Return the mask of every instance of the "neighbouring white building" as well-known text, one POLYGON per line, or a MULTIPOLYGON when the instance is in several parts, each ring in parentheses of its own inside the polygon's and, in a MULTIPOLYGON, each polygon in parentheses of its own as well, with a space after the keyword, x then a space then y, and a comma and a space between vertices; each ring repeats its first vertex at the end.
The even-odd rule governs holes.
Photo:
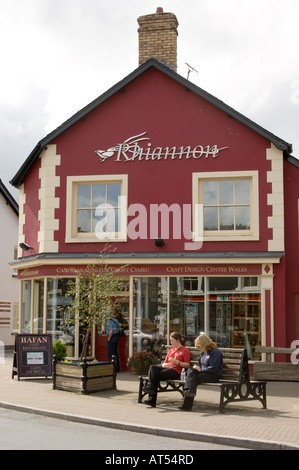
POLYGON ((1 280, 0 287, 0 341, 2 346, 8 347, 14 345, 14 331, 17 332, 18 326, 18 314, 19 282, 16 274, 9 264, 13 258, 17 258, 18 227, 19 217, 19 208, 17 203, 0 178, 0 209, 1 231, 0 237, 1 247, 0 276, 1 280))

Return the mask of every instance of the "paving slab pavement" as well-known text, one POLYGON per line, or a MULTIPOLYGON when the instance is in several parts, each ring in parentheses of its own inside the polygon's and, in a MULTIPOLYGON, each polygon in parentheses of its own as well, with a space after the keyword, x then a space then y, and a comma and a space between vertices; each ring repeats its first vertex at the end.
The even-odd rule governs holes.
POLYGON ((182 401, 180 394, 171 392, 159 395, 156 409, 137 402, 139 381, 138 377, 127 372, 120 372, 117 376, 117 389, 85 395, 52 389, 52 379, 40 378, 12 379, 12 357, 6 357, 3 364, 0 364, 0 406, 69 420, 164 436, 218 443, 255 449, 299 450, 299 382, 267 382, 267 409, 263 409, 261 403, 257 401, 229 404, 221 415, 218 411, 219 399, 219 390, 202 387, 198 389, 192 413, 177 410, 182 401))

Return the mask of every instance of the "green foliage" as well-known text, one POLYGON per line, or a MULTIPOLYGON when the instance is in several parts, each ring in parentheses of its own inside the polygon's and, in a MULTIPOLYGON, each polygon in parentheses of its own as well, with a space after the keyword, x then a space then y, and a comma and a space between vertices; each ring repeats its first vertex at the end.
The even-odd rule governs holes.
POLYGON ((85 339, 82 350, 81 359, 86 355, 86 350, 90 333, 93 326, 97 326, 102 329, 111 317, 114 310, 117 306, 117 294, 126 291, 126 285, 116 274, 124 267, 116 268, 112 268, 107 263, 108 254, 102 252, 99 256, 99 262, 81 269, 75 281, 69 281, 66 297, 73 299, 68 309, 71 318, 64 319, 68 325, 73 324, 77 324, 85 330, 85 339))
POLYGON ((63 361, 66 356, 67 350, 66 345, 65 345, 59 340, 53 343, 53 354, 57 356, 57 360, 63 361))

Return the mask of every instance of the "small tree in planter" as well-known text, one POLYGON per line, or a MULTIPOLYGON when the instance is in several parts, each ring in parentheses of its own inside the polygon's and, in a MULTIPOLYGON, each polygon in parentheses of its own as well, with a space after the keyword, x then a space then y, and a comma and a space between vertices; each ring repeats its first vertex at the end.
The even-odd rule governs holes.
POLYGON ((80 360, 78 363, 68 362, 58 362, 54 358, 53 379, 53 388, 57 389, 84 393, 85 394, 105 390, 116 389, 116 374, 114 365, 109 362, 102 362, 92 361, 91 363, 86 360, 86 355, 90 334, 94 326, 103 327, 111 317, 118 294, 122 291, 126 291, 124 283, 113 273, 121 270, 122 267, 112 271, 107 264, 107 255, 103 253, 99 263, 95 265, 89 266, 80 273, 75 281, 69 281, 66 297, 73 299, 69 307, 69 313, 72 318, 65 319, 65 323, 69 324, 77 324, 85 330, 85 335, 80 360))
POLYGON ((114 275, 124 267, 116 268, 113 272, 107 263, 108 255, 103 252, 99 263, 87 267, 79 273, 77 279, 68 283, 68 287, 66 297, 74 299, 69 307, 70 318, 66 320, 66 324, 78 324, 85 332, 82 350, 80 357, 80 362, 86 355, 90 334, 94 326, 101 328, 106 325, 111 316, 116 305, 117 294, 126 290, 125 284, 114 275))

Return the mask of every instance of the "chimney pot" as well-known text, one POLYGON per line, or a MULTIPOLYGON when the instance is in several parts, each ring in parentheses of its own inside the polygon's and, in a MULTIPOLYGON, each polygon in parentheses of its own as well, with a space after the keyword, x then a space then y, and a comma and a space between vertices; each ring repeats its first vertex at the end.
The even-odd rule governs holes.
POLYGON ((156 13, 158 14, 159 13, 163 13, 163 8, 161 7, 157 7, 156 13))

